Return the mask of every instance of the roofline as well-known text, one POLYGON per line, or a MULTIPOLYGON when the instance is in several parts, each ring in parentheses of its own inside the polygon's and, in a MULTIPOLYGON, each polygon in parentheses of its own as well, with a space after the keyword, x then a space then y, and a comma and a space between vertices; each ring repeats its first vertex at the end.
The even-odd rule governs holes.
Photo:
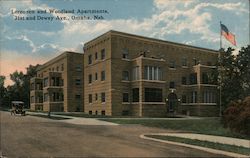
POLYGON ((37 71, 39 71, 44 68, 50 65, 56 61, 61 59, 67 56, 67 54, 72 53, 76 54, 80 54, 83 55, 83 53, 76 52, 70 51, 65 51, 63 52, 59 55, 55 57, 44 63, 37 68, 37 71))
POLYGON ((165 43, 174 45, 186 47, 195 49, 199 49, 208 51, 212 51, 214 53, 216 52, 217 53, 220 51, 218 50, 217 50, 205 48, 194 46, 189 45, 175 42, 168 41, 154 38, 138 35, 122 32, 114 30, 110 30, 110 31, 104 33, 89 41, 84 44, 84 47, 88 44, 98 39, 99 38, 108 34, 112 34, 114 33, 128 36, 140 38, 156 41, 165 43))

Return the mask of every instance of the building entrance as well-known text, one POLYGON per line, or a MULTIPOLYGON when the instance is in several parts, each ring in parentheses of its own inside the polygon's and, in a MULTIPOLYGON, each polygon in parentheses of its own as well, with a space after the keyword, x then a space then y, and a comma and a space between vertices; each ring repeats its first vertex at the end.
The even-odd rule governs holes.
POLYGON ((178 103, 177 96, 175 93, 170 93, 168 96, 168 108, 169 112, 173 112, 175 109, 178 103))

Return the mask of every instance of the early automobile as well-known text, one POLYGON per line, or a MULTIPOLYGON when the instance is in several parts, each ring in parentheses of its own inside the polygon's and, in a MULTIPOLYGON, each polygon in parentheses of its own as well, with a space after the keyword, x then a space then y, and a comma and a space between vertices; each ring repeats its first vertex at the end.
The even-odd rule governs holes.
POLYGON ((20 115, 25 116, 24 106, 24 102, 20 101, 12 101, 11 104, 12 108, 11 109, 11 115, 14 114, 14 115, 18 114, 22 114, 20 115))

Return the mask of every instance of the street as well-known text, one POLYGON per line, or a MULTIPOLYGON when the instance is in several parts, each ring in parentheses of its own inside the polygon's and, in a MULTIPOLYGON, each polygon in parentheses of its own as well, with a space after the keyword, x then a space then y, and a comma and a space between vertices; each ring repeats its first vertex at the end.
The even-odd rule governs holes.
POLYGON ((11 116, 9 112, 1 112, 1 151, 3 156, 10 157, 221 157, 221 155, 217 155, 198 150, 162 143, 142 139, 138 136, 143 133, 170 132, 162 129, 145 127, 140 125, 119 125, 115 126, 109 125, 83 125, 66 123, 61 120, 51 120, 49 119, 31 116, 11 116))

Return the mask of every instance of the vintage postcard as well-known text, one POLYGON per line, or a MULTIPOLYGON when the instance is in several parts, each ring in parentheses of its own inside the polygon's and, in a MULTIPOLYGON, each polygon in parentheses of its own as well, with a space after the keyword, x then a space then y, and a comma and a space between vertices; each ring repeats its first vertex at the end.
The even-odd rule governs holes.
POLYGON ((1 157, 225 157, 246 157, 250 155, 250 83, 249 0, 83 0, 0 0, 0 108, 1 124, 0 128, 1 144, 1 157))

